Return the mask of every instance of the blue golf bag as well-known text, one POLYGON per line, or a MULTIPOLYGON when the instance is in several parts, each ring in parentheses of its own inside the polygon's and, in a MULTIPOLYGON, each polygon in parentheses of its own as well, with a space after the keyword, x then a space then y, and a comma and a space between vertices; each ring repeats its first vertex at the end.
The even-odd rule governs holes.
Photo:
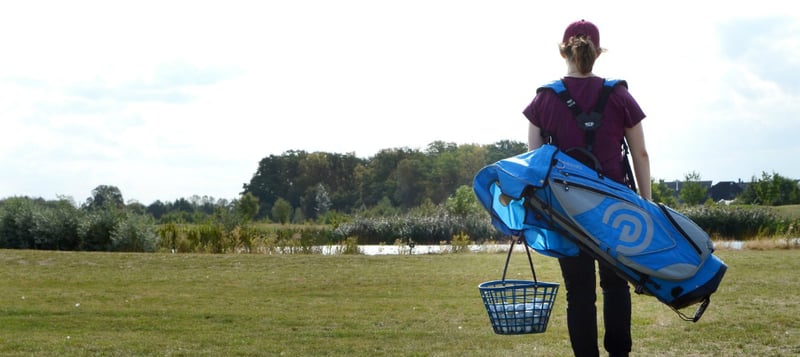
POLYGON ((710 297, 717 289, 727 269, 725 263, 713 254, 714 247, 707 233, 685 216, 664 205, 645 200, 628 187, 604 176, 552 145, 544 145, 538 149, 499 161, 480 170, 474 178, 473 189, 480 203, 490 214, 494 226, 504 234, 524 238, 529 247, 542 254, 553 257, 574 256, 581 250, 610 266, 633 286, 636 293, 650 295, 672 308, 684 320, 697 322, 710 304, 710 297), (693 316, 687 316, 679 310, 700 303, 693 316))

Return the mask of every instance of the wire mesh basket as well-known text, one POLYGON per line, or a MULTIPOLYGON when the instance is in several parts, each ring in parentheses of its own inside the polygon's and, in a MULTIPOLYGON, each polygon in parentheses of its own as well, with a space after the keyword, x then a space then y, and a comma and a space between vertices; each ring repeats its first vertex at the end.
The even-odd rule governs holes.
POLYGON ((478 287, 493 329, 496 334, 509 335, 537 333, 542 333, 546 331, 553 305, 559 287, 558 283, 541 282, 537 280, 531 257, 527 245, 525 246, 534 280, 506 280, 505 278, 511 254, 515 242, 512 240, 505 266, 502 279, 481 283, 478 287))

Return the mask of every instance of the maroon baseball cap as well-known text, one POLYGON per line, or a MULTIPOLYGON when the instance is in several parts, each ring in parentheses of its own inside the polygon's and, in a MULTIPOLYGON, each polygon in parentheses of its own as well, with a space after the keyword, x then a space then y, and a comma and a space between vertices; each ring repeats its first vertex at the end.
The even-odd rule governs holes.
POLYGON ((592 23, 588 21, 582 19, 582 20, 573 22, 566 28, 562 42, 563 43, 567 43, 570 37, 584 35, 591 39, 596 48, 600 50, 600 37, 598 28, 592 23))

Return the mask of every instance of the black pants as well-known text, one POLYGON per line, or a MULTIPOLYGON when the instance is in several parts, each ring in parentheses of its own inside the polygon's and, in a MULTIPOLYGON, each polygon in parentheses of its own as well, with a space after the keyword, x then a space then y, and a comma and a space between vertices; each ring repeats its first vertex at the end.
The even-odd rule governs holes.
MULTIPOLYGON (((579 256, 559 259, 566 290, 567 308, 567 321, 570 339, 573 351, 576 357, 599 356, 597 340, 596 285, 595 259, 581 251, 579 256)), ((627 282, 604 264, 600 262, 599 266, 600 286, 604 296, 603 313, 603 318, 605 329, 604 346, 611 356, 626 356, 631 350, 632 343, 630 331, 631 317, 631 297, 629 287, 627 282)))

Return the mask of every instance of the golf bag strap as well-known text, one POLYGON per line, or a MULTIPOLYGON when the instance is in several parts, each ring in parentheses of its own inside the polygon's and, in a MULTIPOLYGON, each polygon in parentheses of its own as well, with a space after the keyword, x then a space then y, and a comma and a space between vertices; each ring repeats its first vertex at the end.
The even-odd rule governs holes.
MULTIPOLYGON (((545 85, 537 89, 537 94, 543 90, 552 90, 565 104, 572 113, 578 125, 585 132, 584 141, 587 151, 592 152, 595 139, 595 130, 600 127, 603 111, 610 95, 613 91, 616 85, 624 85, 627 89, 627 81, 616 79, 604 79, 603 86, 597 101, 593 109, 589 113, 585 112, 580 108, 572 97, 564 84, 563 80, 559 79, 545 85)), ((555 144, 553 134, 549 132, 543 131, 544 142, 551 144, 555 144)))
MULTIPOLYGON (((563 80, 559 79, 551 82, 537 89, 537 93, 546 90, 552 90, 565 104, 572 113, 578 125, 584 132, 584 139, 585 151, 588 151, 589 155, 595 162, 595 170, 602 174, 602 169, 593 154, 593 147, 595 139, 595 130, 600 127, 603 112, 611 93, 617 85, 622 85, 628 88, 626 80, 616 79, 604 79, 602 88, 596 104, 589 113, 583 111, 577 104, 568 91, 563 80)), ((626 141, 623 137, 621 144, 624 157, 625 182, 632 190, 636 191, 636 185, 631 166, 628 159, 629 149, 626 141)), ((553 133, 548 131, 542 131, 543 141, 548 144, 556 145, 553 133)))

